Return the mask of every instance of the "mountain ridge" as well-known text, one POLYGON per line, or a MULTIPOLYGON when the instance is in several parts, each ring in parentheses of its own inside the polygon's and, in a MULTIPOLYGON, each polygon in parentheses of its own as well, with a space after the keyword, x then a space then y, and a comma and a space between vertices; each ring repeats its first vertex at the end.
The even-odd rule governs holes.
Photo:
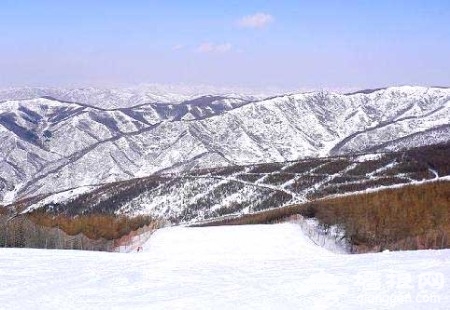
POLYGON ((444 142, 449 140, 450 128, 446 127, 450 122, 450 90, 443 88, 433 88, 404 86, 381 89, 366 94, 358 92, 350 95, 320 92, 276 96, 262 100, 247 96, 203 96, 174 103, 141 102, 124 108, 111 103, 104 108, 89 104, 69 102, 53 97, 43 97, 26 100, 7 100, 0 104, 1 171, 0 178, 0 201, 13 201, 19 198, 62 189, 149 175, 161 171, 183 171, 220 165, 232 165, 295 160, 308 157, 335 155, 376 150, 387 145, 395 150, 396 141, 403 141, 404 148, 428 144, 420 138, 426 136, 435 140, 430 142, 444 142))

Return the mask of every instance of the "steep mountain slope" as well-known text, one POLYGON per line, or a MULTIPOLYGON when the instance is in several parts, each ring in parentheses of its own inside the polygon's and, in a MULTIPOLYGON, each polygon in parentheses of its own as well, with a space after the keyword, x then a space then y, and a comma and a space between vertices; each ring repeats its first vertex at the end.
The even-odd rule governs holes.
POLYGON ((179 162, 184 155, 194 154, 193 156, 210 157, 200 142, 189 138, 184 124, 186 119, 200 119, 222 113, 246 103, 249 99, 228 97, 206 96, 176 104, 151 103, 128 108, 106 109, 70 102, 61 102, 49 97, 25 100, 3 102, 0 106, 0 135, 1 139, 0 186, 0 193, 23 193, 33 192, 42 187, 42 193, 57 188, 64 188, 87 184, 112 181, 152 173, 160 167, 169 167, 179 162), (165 158, 164 153, 173 153, 175 158, 165 158), (151 161, 158 161, 154 166, 151 161), (183 145, 187 147, 184 154, 183 145))
POLYGON ((297 160, 301 158, 395 149, 448 141, 450 137, 450 90, 439 88, 407 87, 394 87, 375 91, 342 95, 322 92, 288 95, 262 100, 247 96, 162 97, 161 102, 147 94, 138 97, 111 91, 109 95, 94 90, 23 92, 3 93, 4 102, 0 103, 0 201, 11 202, 18 198, 61 190, 145 176, 158 172, 176 172, 215 166, 240 165, 297 160))
POLYGON ((198 170, 177 174, 164 174, 108 184, 101 186, 82 187, 50 195, 43 195, 17 202, 13 207, 16 212, 28 212, 38 209, 42 211, 68 214, 72 215, 93 213, 124 214, 134 215, 143 214, 161 217, 172 222, 192 222, 229 215, 246 214, 293 204, 332 195, 350 193, 387 186, 407 184, 450 176, 450 144, 422 147, 402 152, 377 154, 305 159, 300 161, 243 166, 235 166, 198 170))

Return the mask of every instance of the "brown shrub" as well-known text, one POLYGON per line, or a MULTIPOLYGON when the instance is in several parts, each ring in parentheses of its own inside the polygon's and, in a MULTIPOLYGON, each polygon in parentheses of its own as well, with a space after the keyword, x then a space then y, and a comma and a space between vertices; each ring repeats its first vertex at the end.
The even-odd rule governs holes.
POLYGON ((62 215, 53 216, 47 213, 41 212, 34 212, 28 215, 28 216, 31 221, 38 225, 46 227, 55 227, 59 228, 69 235, 76 235, 80 233, 84 234, 88 238, 96 240, 100 238, 103 238, 108 240, 117 239, 127 234, 144 226, 153 226, 157 227, 159 225, 159 221, 149 216, 138 216, 134 217, 107 215, 103 214, 81 215, 73 217, 62 215))
POLYGON ((345 159, 337 159, 339 160, 334 160, 328 163, 327 163, 320 167, 315 170, 314 169, 314 173, 319 174, 334 174, 338 173, 348 167, 350 164, 349 160, 345 159))
POLYGON ((295 176, 294 174, 280 173, 275 173, 268 175, 266 179, 264 181, 265 184, 280 185, 285 183, 290 180, 294 178, 295 176))
POLYGON ((254 165, 252 169, 248 172, 251 173, 270 173, 279 171, 284 165, 284 163, 269 163, 265 164, 262 164, 254 165))
POLYGON ((326 162, 324 159, 318 159, 314 158, 312 159, 307 159, 293 164, 285 169, 284 172, 289 173, 305 173, 313 169, 326 162))

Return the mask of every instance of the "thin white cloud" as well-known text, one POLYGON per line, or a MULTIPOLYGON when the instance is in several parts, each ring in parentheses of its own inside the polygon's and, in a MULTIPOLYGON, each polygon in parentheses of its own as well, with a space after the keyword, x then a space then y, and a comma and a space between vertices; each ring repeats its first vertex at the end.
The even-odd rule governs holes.
POLYGON ((174 51, 176 51, 184 49, 185 46, 181 44, 177 44, 173 46, 172 49, 174 51))
POLYGON ((260 12, 259 12, 252 15, 245 16, 241 18, 241 19, 237 21, 238 26, 246 28, 261 28, 265 27, 271 23, 275 20, 273 16, 269 14, 260 12))
POLYGON ((203 53, 225 53, 231 51, 232 47, 231 43, 216 44, 209 42, 205 42, 201 44, 196 48, 196 52, 203 53))

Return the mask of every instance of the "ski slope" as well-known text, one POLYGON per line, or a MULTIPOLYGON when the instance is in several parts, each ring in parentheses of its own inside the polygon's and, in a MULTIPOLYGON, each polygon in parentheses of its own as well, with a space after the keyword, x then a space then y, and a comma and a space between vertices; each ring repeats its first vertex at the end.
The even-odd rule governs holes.
POLYGON ((270 225, 207 227, 203 228, 172 227, 158 230, 143 247, 144 251, 137 253, 108 253, 72 251, 17 249, 0 249, 0 309, 242 309, 449 309, 450 250, 397 252, 357 255, 334 254, 313 244, 303 233, 298 224, 276 224, 270 225))

